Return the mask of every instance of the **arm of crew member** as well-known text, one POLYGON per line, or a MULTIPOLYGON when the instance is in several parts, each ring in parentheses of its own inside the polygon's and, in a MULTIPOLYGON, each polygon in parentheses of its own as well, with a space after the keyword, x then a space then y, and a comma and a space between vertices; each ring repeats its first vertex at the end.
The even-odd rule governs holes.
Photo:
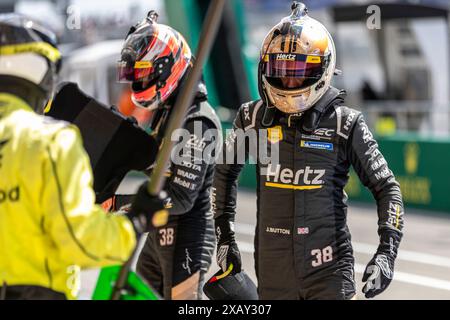
POLYGON ((44 231, 49 233, 63 260, 70 264, 78 265, 83 268, 96 267, 121 263, 128 259, 136 243, 136 237, 131 222, 125 217, 105 213, 99 206, 95 205, 95 195, 92 187, 93 183, 92 172, 87 154, 83 148, 80 134, 76 128, 70 126, 61 130, 55 135, 53 140, 47 147, 45 160, 43 164, 43 177, 44 185, 41 195, 42 207, 45 214, 43 224, 44 231))

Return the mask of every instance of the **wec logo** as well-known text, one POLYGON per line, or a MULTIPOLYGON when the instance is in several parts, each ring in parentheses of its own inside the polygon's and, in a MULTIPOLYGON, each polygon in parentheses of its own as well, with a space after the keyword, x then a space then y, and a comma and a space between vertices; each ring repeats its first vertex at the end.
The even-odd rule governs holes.
POLYGON ((2 204, 6 202, 6 201, 15 202, 19 201, 20 197, 20 190, 19 186, 17 186, 9 190, 6 190, 0 189, 0 204, 2 204))
POLYGON ((289 61, 295 61, 296 55, 292 54, 283 54, 281 53, 276 56, 276 60, 289 61))
POLYGON ((319 136, 332 137, 333 133, 334 135, 334 130, 332 129, 323 128, 319 128, 314 131, 315 136, 316 135, 319 136))

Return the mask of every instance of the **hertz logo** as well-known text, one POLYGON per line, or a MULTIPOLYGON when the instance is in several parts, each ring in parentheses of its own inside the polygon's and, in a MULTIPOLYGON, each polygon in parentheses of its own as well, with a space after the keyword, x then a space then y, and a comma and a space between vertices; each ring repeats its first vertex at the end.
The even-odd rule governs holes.
POLYGON ((398 229, 399 227, 400 219, 399 219, 401 215, 402 215, 400 206, 398 204, 390 202, 389 205, 389 209, 387 210, 388 216, 388 222, 393 226, 398 229))
POLYGON ((281 54, 281 53, 276 56, 276 60, 289 61, 295 61, 296 55, 292 54, 281 54))
POLYGON ((266 169, 266 179, 265 186, 284 189, 303 190, 321 189, 325 181, 321 180, 326 173, 326 171, 322 169, 318 169, 314 170, 308 166, 295 172, 288 168, 281 169, 281 165, 276 165, 274 168, 271 163, 266 169))

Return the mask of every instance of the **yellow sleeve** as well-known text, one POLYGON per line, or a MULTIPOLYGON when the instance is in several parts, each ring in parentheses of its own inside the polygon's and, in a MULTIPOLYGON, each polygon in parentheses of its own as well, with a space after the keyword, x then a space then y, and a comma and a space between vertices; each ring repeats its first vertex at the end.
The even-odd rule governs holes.
POLYGON ((97 267, 121 263, 127 260, 136 244, 135 232, 130 221, 125 217, 108 214, 99 206, 95 204, 95 195, 93 189, 93 177, 89 159, 82 145, 82 140, 77 128, 67 127, 57 133, 47 147, 44 168, 44 183, 42 195, 42 206, 46 215, 46 225, 56 246, 61 258, 68 263, 78 265, 82 268, 97 267))

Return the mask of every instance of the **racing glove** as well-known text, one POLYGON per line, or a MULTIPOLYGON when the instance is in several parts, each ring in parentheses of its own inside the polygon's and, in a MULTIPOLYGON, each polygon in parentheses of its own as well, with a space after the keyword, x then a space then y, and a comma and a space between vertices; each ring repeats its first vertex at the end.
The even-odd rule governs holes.
POLYGON ((160 227, 167 224, 169 213, 164 206, 168 198, 166 192, 162 191, 158 195, 154 196, 150 195, 147 190, 147 186, 148 182, 144 182, 140 187, 129 209, 125 214, 132 222, 138 238, 142 233, 147 232, 156 227, 160 227))
POLYGON ((224 273, 225 271, 226 273, 231 263, 233 266, 232 274, 241 272, 242 266, 242 262, 239 250, 235 239, 234 226, 234 222, 229 219, 225 214, 215 219, 215 227, 217 242, 217 263, 224 273))
POLYGON ((394 271, 394 265, 401 237, 400 233, 392 230, 383 232, 380 238, 380 244, 375 254, 366 267, 362 280, 365 284, 362 290, 366 298, 372 298, 381 293, 387 288, 393 279, 394 271))

